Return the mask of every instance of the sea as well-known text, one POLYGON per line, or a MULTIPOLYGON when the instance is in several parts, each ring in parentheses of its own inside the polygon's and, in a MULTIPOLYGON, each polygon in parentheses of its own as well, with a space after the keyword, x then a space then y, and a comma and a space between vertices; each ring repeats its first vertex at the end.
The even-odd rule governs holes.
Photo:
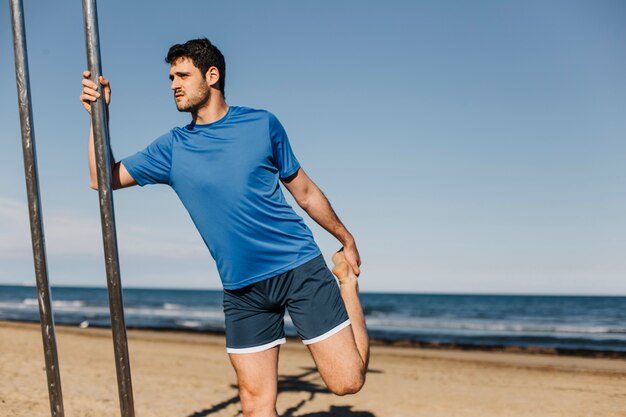
MULTIPOLYGON (((393 344, 455 346, 470 348, 534 348, 565 352, 611 353, 622 356, 626 355, 626 297, 610 296, 499 295, 362 293, 361 298, 370 337, 379 342, 393 344)), ((195 332, 224 332, 224 320, 221 291, 174 289, 129 289, 123 291, 126 324, 128 328, 175 330, 195 332)), ((51 292, 55 323, 83 327, 110 327, 107 288, 52 287, 51 292)), ((0 320, 39 322, 37 295, 35 287, 19 286, 0 286, 0 320)), ((285 320, 287 336, 295 336, 296 332, 288 315, 285 320)))

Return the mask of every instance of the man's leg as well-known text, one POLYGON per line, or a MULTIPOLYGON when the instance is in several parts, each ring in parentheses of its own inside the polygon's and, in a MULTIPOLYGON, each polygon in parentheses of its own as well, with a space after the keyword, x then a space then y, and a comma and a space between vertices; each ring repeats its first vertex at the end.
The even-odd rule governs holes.
POLYGON ((237 290, 224 290, 224 306, 227 352, 237 375, 240 399, 244 417, 278 417, 275 409, 277 394, 277 369, 280 344, 285 343, 284 324, 284 307, 280 305, 280 295, 277 303, 272 296, 281 292, 275 288, 284 283, 284 275, 262 281, 237 290))
POLYGON ((360 303, 358 291, 358 279, 346 261, 342 252, 336 252, 332 259, 334 264, 333 272, 339 280, 341 296, 344 302, 351 324, 328 338, 319 342, 310 344, 308 346, 322 378, 330 390, 337 395, 353 394, 359 391, 363 386, 369 361, 369 341, 363 311, 360 303))
POLYGON ((229 354, 231 362, 236 372, 238 381, 240 399, 244 417, 279 417, 276 411, 277 387, 277 371, 279 351, 279 345, 270 349, 255 353, 237 354, 229 354))

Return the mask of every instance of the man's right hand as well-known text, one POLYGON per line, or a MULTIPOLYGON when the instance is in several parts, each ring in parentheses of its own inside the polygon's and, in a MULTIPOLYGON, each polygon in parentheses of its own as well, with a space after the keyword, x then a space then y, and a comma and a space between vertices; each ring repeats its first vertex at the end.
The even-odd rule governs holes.
MULTIPOLYGON (((83 87, 82 93, 80 96, 81 103, 89 114, 91 111, 91 104, 96 101, 101 97, 98 86, 90 79, 91 75, 91 71, 84 71, 82 83, 83 87)), ((105 102, 107 106, 110 102, 111 90, 109 81, 102 76, 100 76, 99 81, 105 96, 105 102)))

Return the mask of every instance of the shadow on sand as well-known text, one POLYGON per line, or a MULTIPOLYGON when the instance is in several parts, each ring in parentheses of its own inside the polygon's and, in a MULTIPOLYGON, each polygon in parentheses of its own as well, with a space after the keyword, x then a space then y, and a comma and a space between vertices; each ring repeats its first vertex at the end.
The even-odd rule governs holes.
MULTIPOLYGON (((333 394, 324 386, 316 382, 306 379, 317 374, 316 368, 303 368, 303 372, 295 375, 279 375, 278 388, 278 394, 290 392, 297 392, 308 393, 308 397, 302 400, 297 404, 287 409, 280 417, 376 417, 373 413, 366 411, 352 411, 352 406, 330 406, 329 411, 316 412, 298 416, 295 415, 304 405, 311 401, 313 401, 318 394, 331 395, 333 394)), ((217 404, 210 408, 198 411, 186 417, 205 417, 210 416, 224 409, 233 404, 239 403, 239 396, 236 395, 217 404)), ((383 371, 370 370, 369 373, 380 373, 383 371)), ((237 389, 237 385, 231 385, 232 388, 237 389)))

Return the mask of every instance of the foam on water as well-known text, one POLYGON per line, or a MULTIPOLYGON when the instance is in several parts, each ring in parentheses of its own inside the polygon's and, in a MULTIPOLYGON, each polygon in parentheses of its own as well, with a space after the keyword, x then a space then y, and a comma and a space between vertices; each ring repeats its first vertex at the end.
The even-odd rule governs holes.
POLYGON ((185 308, 185 306, 177 304, 169 303, 165 303, 164 302, 163 307, 165 310, 181 310, 185 308))
POLYGON ((416 318, 404 318, 382 317, 366 317, 367 326, 382 329, 387 328, 410 329, 433 330, 463 330, 483 332, 531 333, 548 333, 599 334, 609 334, 622 335, 626 336, 626 327, 618 326, 597 326, 545 324, 533 324, 508 322, 470 321, 428 320, 416 318))

